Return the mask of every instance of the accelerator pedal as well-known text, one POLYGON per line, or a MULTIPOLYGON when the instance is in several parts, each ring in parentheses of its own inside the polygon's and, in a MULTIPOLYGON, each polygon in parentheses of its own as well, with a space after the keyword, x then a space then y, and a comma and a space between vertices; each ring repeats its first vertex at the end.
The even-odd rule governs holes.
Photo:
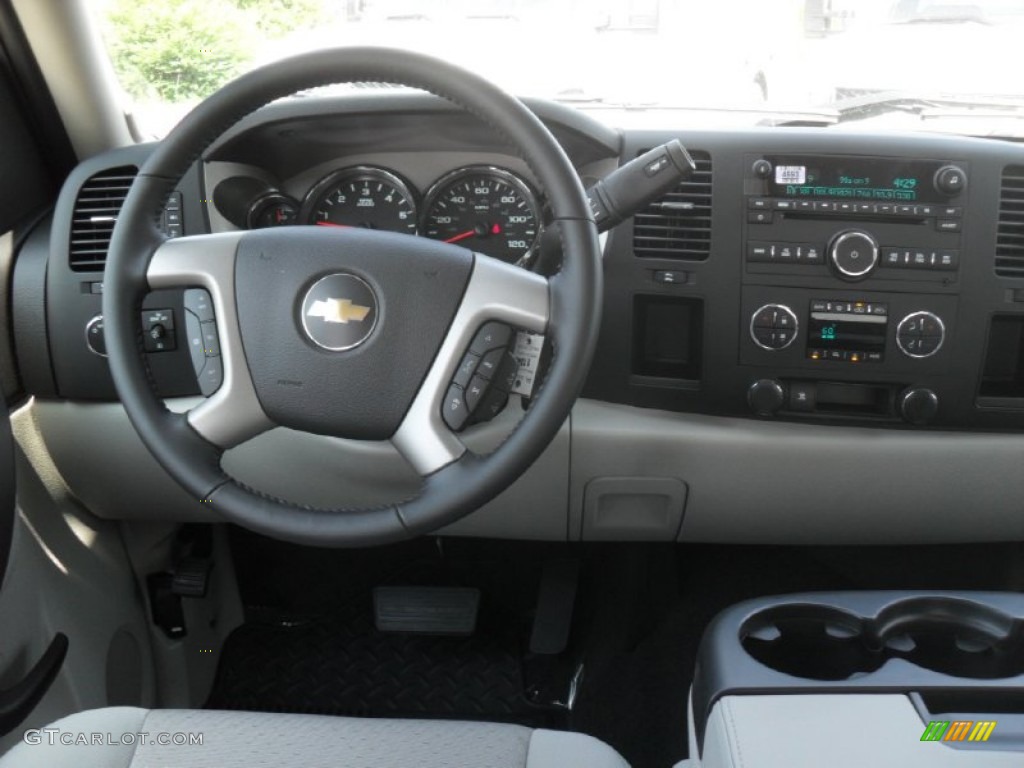
POLYGON ((375 625, 379 632, 409 633, 439 635, 471 635, 475 630, 480 600, 480 589, 458 587, 380 586, 373 590, 375 625))

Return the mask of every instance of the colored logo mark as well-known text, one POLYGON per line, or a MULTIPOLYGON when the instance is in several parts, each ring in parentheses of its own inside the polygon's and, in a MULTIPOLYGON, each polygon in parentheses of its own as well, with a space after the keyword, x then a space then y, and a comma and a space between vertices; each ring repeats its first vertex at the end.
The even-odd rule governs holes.
POLYGON ((960 741, 983 742, 988 741, 998 721, 930 721, 920 739, 922 741, 960 741))

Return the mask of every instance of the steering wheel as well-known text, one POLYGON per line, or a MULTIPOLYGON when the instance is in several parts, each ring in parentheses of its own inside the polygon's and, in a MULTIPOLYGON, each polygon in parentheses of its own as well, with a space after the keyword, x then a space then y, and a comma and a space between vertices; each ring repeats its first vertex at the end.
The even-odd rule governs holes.
POLYGON ((540 456, 569 414, 588 370, 600 325, 601 267, 597 233, 582 186, 567 156, 545 126, 522 103, 475 74, 428 56, 384 48, 346 48, 305 54, 260 68, 240 77, 200 104, 156 147, 131 187, 114 230, 104 276, 103 312, 110 371, 125 410, 143 442, 161 464, 202 506, 221 519, 279 539, 320 546, 360 546, 385 543, 431 532, 470 513, 505 489, 540 456), (316 86, 355 81, 378 81, 418 88, 440 96, 482 119, 520 153, 547 194, 563 254, 562 269, 550 279, 454 245, 408 235, 366 230, 298 226, 167 239, 157 228, 158 215, 185 172, 222 133, 246 115, 276 99, 316 86), (419 495, 399 503, 371 508, 316 509, 266 495, 231 478, 221 469, 222 452, 276 425, 349 439, 390 440, 422 478, 419 495), (545 335, 553 350, 548 373, 514 432, 490 455, 470 452, 441 416, 445 393, 476 332, 490 321, 545 335), (215 312, 223 370, 223 383, 215 393, 184 414, 169 411, 154 390, 142 346, 141 302, 149 290, 198 287, 207 289, 215 312), (316 313, 352 314, 347 328, 340 316, 313 329, 316 313))

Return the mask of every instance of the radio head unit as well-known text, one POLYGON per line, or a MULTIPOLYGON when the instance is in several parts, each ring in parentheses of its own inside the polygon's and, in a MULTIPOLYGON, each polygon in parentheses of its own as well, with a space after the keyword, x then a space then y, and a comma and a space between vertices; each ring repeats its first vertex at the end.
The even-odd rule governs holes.
POLYGON ((847 200, 867 202, 919 203, 943 203, 951 194, 938 186, 939 172, 950 166, 940 161, 918 160, 895 161, 891 158, 790 155, 772 155, 764 157, 770 164, 770 173, 767 179, 768 194, 773 197, 796 199, 806 198, 847 200))

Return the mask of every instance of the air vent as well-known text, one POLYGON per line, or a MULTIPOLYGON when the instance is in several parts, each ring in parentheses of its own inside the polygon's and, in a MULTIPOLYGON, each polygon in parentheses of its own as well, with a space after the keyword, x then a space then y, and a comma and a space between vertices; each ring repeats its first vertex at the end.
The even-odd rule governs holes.
POLYGON ((94 271, 103 270, 114 225, 131 185, 137 174, 137 167, 125 166, 106 170, 91 177, 81 187, 74 207, 69 248, 69 262, 72 269, 78 271, 94 271))
POLYGON ((703 261, 710 256, 712 196, 712 171, 710 154, 691 151, 697 170, 678 186, 634 216, 633 250, 636 256, 692 261, 703 261))
POLYGON ((998 276, 1024 278, 1024 166, 1007 166, 1003 171, 997 235, 995 271, 998 276))

